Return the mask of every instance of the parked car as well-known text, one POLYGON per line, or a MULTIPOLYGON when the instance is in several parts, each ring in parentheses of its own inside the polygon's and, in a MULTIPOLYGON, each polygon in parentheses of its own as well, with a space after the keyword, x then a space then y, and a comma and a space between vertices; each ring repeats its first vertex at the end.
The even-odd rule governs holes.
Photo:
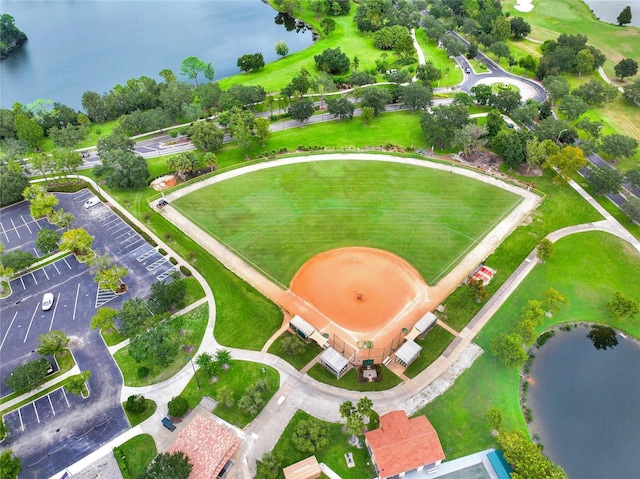
POLYGON ((88 209, 102 202, 100 200, 98 197, 95 196, 90 198, 84 203, 84 207, 87 209, 88 209))
POLYGON ((160 209, 167 205, 169 203, 166 200, 162 199, 157 202, 157 208, 160 209))
POLYGON ((466 67, 465 69, 465 73, 467 74, 471 74, 471 69, 470 67, 466 67))
POLYGON ((45 293, 42 300, 42 310, 45 311, 50 310, 53 305, 54 301, 54 295, 51 293, 45 293))
POLYGON ((176 428, 176 427, 168 417, 164 417, 161 422, 163 426, 173 432, 176 428))

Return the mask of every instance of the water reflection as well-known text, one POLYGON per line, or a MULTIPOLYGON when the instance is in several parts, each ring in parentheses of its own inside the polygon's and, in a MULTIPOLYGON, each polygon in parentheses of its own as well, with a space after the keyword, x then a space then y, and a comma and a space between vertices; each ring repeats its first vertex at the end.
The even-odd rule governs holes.
POLYGON ((599 350, 606 350, 609 348, 613 349, 618 343, 615 330, 609 327, 599 325, 595 325, 591 327, 591 331, 586 335, 592 342, 595 348, 599 350))

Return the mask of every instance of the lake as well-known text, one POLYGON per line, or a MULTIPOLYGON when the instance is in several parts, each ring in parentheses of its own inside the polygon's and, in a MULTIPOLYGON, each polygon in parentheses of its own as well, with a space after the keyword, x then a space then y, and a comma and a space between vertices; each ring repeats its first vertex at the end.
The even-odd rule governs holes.
MULTIPOLYGON (((627 5, 631 7, 632 18, 630 25, 640 27, 640 1, 636 0, 627 0, 619 1, 615 0, 611 1, 607 0, 583 0, 599 19, 605 22, 612 23, 617 25, 617 17, 627 5)), ((588 31, 584 33, 588 35, 588 31)))
POLYGON ((0 64, 0 107, 9 108, 17 101, 26 104, 40 98, 56 101, 77 109, 81 109, 81 95, 88 90, 103 93, 132 78, 147 76, 160 80, 159 72, 167 67, 179 76, 181 63, 186 57, 195 56, 214 65, 216 79, 238 73, 237 59, 244 54, 262 52, 266 63, 276 60, 275 43, 282 39, 289 47, 290 53, 302 50, 313 43, 312 34, 309 30, 303 32, 289 31, 274 22, 277 12, 259 0, 137 0, 85 0, 81 1, 53 0, 2 0, 2 12, 13 16, 17 27, 28 35, 29 40, 0 64))
POLYGON ((638 400, 640 396, 640 342, 625 338, 608 327, 595 337, 600 341, 598 350, 587 336, 592 330, 587 327, 577 327, 568 332, 560 331, 537 351, 530 375, 530 383, 527 401, 533 412, 532 433, 538 433, 546 455, 553 461, 563 467, 570 479, 636 478, 640 469, 640 412, 638 400))

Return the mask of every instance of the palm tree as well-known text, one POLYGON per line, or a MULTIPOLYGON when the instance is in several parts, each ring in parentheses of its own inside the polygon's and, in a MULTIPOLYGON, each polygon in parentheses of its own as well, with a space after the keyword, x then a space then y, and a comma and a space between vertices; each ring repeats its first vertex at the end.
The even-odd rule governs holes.
POLYGON ((369 416, 372 411, 373 402, 368 397, 364 396, 358 401, 357 406, 357 410, 360 414, 369 418, 369 416))
POLYGON ((351 401, 346 401, 340 405, 339 410, 341 418, 348 420, 349 417, 352 416, 356 409, 351 401))
POLYGON ((204 156, 204 163, 208 166, 210 167, 211 172, 213 172, 216 165, 217 165, 218 161, 217 162, 217 157, 214 153, 210 152, 207 152, 204 156))
POLYGON ((63 207, 53 211, 51 218, 52 223, 61 228, 68 229, 74 220, 74 216, 72 213, 64 211, 63 207))
POLYGON ((351 435, 350 442, 355 443, 358 436, 362 435, 364 431, 364 424, 362 415, 358 413, 354 413, 347 418, 347 422, 346 426, 348 431, 351 435))
POLYGON ((228 369, 231 361, 231 351, 230 351, 226 349, 218 349, 215 355, 216 361, 220 364, 223 369, 228 369))

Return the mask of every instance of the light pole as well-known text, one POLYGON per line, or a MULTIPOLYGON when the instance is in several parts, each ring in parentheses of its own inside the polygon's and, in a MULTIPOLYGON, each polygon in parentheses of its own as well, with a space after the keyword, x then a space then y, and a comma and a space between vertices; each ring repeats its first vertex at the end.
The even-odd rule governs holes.
POLYGON ((562 130, 561 130, 558 135, 556 140, 556 144, 560 143, 559 142, 559 139, 562 134, 563 132, 564 134, 564 132, 569 130, 570 129, 566 128, 562 130))
POLYGON ((187 356, 187 358, 191 364, 193 368, 194 372, 194 375, 196 379, 197 385, 197 389, 200 390, 201 388, 197 374, 197 372, 191 356, 187 356))

